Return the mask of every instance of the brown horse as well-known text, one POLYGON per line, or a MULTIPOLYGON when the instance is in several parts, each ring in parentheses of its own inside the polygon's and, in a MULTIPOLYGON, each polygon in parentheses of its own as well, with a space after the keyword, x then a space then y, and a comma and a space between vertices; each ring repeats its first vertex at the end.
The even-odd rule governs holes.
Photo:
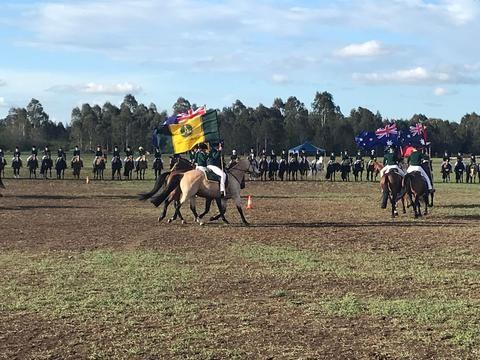
POLYGON ((403 183, 403 177, 395 171, 391 170, 386 174, 384 174, 380 181, 380 183, 382 190, 382 200, 381 209, 386 209, 388 200, 390 200, 391 206, 391 214, 393 219, 398 213, 396 207, 398 201, 401 200, 402 201, 403 211, 404 215, 406 212, 405 203, 403 198, 401 195, 403 183))
MULTIPOLYGON (((407 194, 413 207, 415 219, 422 216, 420 200, 424 200, 425 206, 424 215, 428 215, 429 197, 429 191, 427 185, 420 172, 414 171, 405 175, 403 182, 403 192, 407 194)), ((433 192, 432 195, 432 205, 433 203, 433 192)))
POLYGON ((376 160, 370 160, 367 165, 367 182, 368 180, 372 181, 376 181, 381 169, 383 168, 383 165, 376 160))

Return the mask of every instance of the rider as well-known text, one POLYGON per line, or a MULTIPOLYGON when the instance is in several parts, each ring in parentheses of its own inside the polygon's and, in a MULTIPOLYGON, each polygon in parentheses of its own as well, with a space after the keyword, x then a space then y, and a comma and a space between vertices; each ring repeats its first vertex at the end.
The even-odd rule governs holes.
POLYGON ((384 156, 383 161, 384 166, 380 171, 380 177, 383 177, 383 175, 389 172, 393 169, 395 169, 400 176, 404 177, 405 173, 398 165, 399 160, 396 154, 396 150, 393 146, 389 148, 387 152, 384 156))
POLYGON ((315 160, 318 161, 320 159, 321 155, 321 154, 320 150, 317 150, 315 156, 315 160))
POLYGON ((206 171, 208 155, 207 151, 208 147, 206 143, 200 143, 198 149, 199 150, 195 153, 195 157, 194 162, 196 166, 196 169, 198 169, 205 172, 206 171))
POLYGON ((429 192, 434 192, 430 179, 425 171, 422 167, 422 162, 425 158, 425 155, 421 152, 414 148, 413 147, 413 151, 408 158, 408 162, 409 166, 407 170, 407 174, 416 171, 420 172, 420 173, 424 179, 426 181, 429 192))
POLYGON ((196 153, 197 153, 199 149, 198 144, 196 144, 189 152, 190 161, 193 165, 195 163, 195 159, 196 153))
POLYGON ((159 148, 157 147, 155 147, 154 152, 154 158, 157 159, 161 159, 161 152, 159 148))
POLYGON ((211 143, 211 150, 208 156, 207 163, 207 169, 213 171, 216 175, 220 176, 220 197, 224 197, 226 194, 225 188, 226 176, 222 168, 222 143, 215 144, 211 143))
POLYGON ((135 167, 138 172, 139 164, 140 160, 146 161, 145 155, 146 157, 146 150, 141 146, 140 145, 138 149, 139 151, 139 155, 135 160, 135 167))
POLYGON ((351 158, 349 156, 347 150, 344 150, 343 154, 342 155, 342 162, 347 161, 351 158))
POLYGON ((472 154, 470 158, 470 165, 476 165, 476 158, 474 154, 472 154))
POLYGON ((285 150, 282 150, 281 156, 281 160, 283 160, 287 161, 287 154, 285 150))
POLYGON ((256 159, 256 155, 254 150, 252 147, 249 154, 249 160, 252 160, 256 159))
POLYGON ((372 149, 370 153, 370 159, 371 161, 375 161, 376 159, 376 154, 374 149, 372 149))
POLYGON ((0 148, 0 157, 3 161, 4 155, 5 157, 4 153, 3 148, 0 148))
POLYGON ((59 149, 58 147, 57 153, 57 157, 58 159, 63 158, 66 162, 66 154, 62 148, 61 146, 59 149))
POLYGON ((43 151, 44 157, 43 155, 43 159, 50 158, 51 158, 51 152, 48 145, 46 145, 43 151))
POLYGON ((275 150, 271 150, 270 158, 271 162, 275 162, 273 163, 277 162, 277 157, 274 151, 275 150))
POLYGON ((336 162, 336 157, 334 153, 332 152, 329 159, 329 164, 332 164, 336 162))
POLYGON ((355 160, 356 164, 357 162, 361 162, 363 161, 363 157, 360 150, 359 149, 355 158, 356 162, 355 160))
POLYGON ((448 151, 447 153, 447 151, 446 149, 444 153, 443 160, 444 162, 451 159, 450 158, 448 151))
POLYGON ((457 157, 457 161, 458 163, 463 162, 463 158, 461 153, 459 152, 458 151, 457 157))
POLYGON ((101 145, 97 145, 95 153, 95 157, 93 161, 93 165, 95 165, 96 161, 102 157, 104 156, 104 154, 102 150, 101 145))
POLYGON ((113 151, 112 158, 111 162, 114 162, 116 158, 120 159, 120 152, 118 147, 115 143, 113 151))
POLYGON ((238 157, 237 153, 235 149, 233 149, 231 154, 229 163, 227 167, 228 168, 229 168, 238 162, 238 157))
POLYGON ((125 157, 124 161, 126 162, 130 159, 133 159, 133 155, 134 155, 133 151, 131 149, 130 145, 127 145, 126 149, 125 150, 125 157))
POLYGON ((76 157, 80 158, 80 150, 78 146, 79 145, 76 145, 73 152, 73 156, 76 157))
POLYGON ((35 145, 32 146, 31 154, 27 159, 27 165, 30 160, 35 160, 37 159, 38 151, 39 150, 37 150, 35 145))

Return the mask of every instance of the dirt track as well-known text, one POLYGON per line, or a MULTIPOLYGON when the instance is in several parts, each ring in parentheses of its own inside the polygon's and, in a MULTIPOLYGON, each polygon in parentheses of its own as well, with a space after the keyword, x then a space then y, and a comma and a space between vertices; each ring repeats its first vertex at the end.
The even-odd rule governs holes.
MULTIPOLYGON (((393 221, 378 206, 379 195, 378 184, 353 184, 308 182, 272 184, 248 183, 246 194, 253 195, 254 209, 245 213, 253 226, 242 227, 234 206, 229 207, 227 216, 233 225, 211 224, 201 227, 192 223, 189 209, 183 211, 190 221, 188 225, 157 223, 158 209, 136 200, 135 194, 151 186, 150 182, 128 183, 95 182, 6 180, 7 189, 0 201, 1 234, 0 249, 7 262, 0 266, 0 274, 16 284, 25 283, 32 292, 41 291, 44 272, 21 271, 12 259, 16 257, 33 262, 49 259, 60 262, 71 260, 81 265, 85 255, 99 252, 173 254, 172 266, 188 270, 188 281, 176 283, 174 291, 165 290, 166 298, 174 304, 173 315, 141 305, 142 296, 121 310, 109 304, 79 311, 66 310, 53 304, 16 306, 7 295, 6 306, 0 308, 0 351, 4 358, 62 358, 67 357, 120 358, 191 357, 200 358, 258 358, 461 358, 478 356, 478 335, 473 331, 473 340, 466 344, 456 340, 455 310, 451 318, 438 322, 436 317, 421 321, 417 315, 389 314, 385 307, 406 299, 423 306, 462 299, 474 310, 474 326, 480 319, 480 287, 478 283, 480 246, 478 240, 480 208, 472 197, 475 189, 451 184, 439 189, 437 205, 426 219, 414 221, 410 212, 393 221)), ((81 285, 72 281, 72 293, 81 285)), ((16 290, 11 286, 6 288, 14 295, 16 290)))

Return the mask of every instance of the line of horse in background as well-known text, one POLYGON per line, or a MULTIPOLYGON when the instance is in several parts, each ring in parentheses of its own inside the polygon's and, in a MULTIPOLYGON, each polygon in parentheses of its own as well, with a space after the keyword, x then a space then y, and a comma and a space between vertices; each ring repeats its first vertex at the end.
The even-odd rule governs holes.
MULTIPOLYGON (((37 170, 39 170, 39 177, 43 179, 52 178, 52 169, 55 169, 57 179, 64 179, 65 175, 65 171, 68 167, 67 160, 63 157, 58 157, 54 163, 52 157, 43 156, 40 163, 36 157, 30 156, 26 162, 26 166, 29 172, 29 179, 37 179, 37 170)), ((129 180, 133 180, 133 174, 135 171, 137 180, 144 180, 146 171, 148 168, 148 160, 144 158, 138 161, 134 161, 133 157, 129 157, 123 160, 119 157, 114 157, 111 162, 111 180, 122 180, 122 168, 124 169, 123 174, 123 178, 129 180)), ((94 159, 92 169, 93 175, 93 179, 104 180, 104 172, 107 166, 107 161, 106 157, 98 157, 94 159)), ((74 156, 70 162, 70 166, 73 171, 73 175, 75 179, 80 179, 80 174, 84 164, 83 160, 78 156, 74 156)), ((20 178, 20 170, 23 166, 23 161, 18 157, 14 157, 11 166, 13 170, 13 178, 20 178)), ((153 163, 153 168, 156 179, 163 169, 163 163, 161 159, 155 159, 153 163)), ((5 169, 8 164, 6 158, 0 158, 0 175, 5 176, 5 169)))
POLYGON ((477 175, 480 171, 480 165, 471 162, 467 165, 462 161, 457 160, 453 167, 449 160, 442 163, 440 171, 441 171, 442 179, 443 182, 451 182, 451 174, 454 173, 455 175, 455 183, 463 183, 465 178, 465 183, 477 183, 477 177, 480 184, 480 176, 477 175))
POLYGON ((266 181, 268 180, 273 181, 277 180, 286 181, 306 180, 309 176, 314 179, 324 175, 327 180, 336 181, 336 173, 339 173, 342 181, 350 181, 352 173, 354 181, 363 181, 363 174, 366 170, 366 177, 367 181, 376 181, 379 171, 378 167, 379 163, 372 159, 366 163, 362 160, 345 159, 340 162, 329 160, 325 166, 323 157, 315 158, 310 161, 305 157, 302 157, 298 160, 292 157, 288 162, 285 158, 279 161, 263 158, 258 161, 258 168, 260 172, 260 181, 266 181))

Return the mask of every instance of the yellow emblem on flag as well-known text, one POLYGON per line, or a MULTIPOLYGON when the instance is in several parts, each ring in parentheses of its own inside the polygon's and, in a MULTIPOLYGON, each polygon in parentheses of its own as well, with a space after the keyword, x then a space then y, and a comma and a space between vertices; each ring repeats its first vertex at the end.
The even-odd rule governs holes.
POLYGON ((197 144, 201 143, 205 141, 205 136, 204 131, 202 125, 202 116, 198 116, 182 123, 169 125, 170 130, 172 137, 172 142, 175 154, 187 152, 191 149, 197 144))

